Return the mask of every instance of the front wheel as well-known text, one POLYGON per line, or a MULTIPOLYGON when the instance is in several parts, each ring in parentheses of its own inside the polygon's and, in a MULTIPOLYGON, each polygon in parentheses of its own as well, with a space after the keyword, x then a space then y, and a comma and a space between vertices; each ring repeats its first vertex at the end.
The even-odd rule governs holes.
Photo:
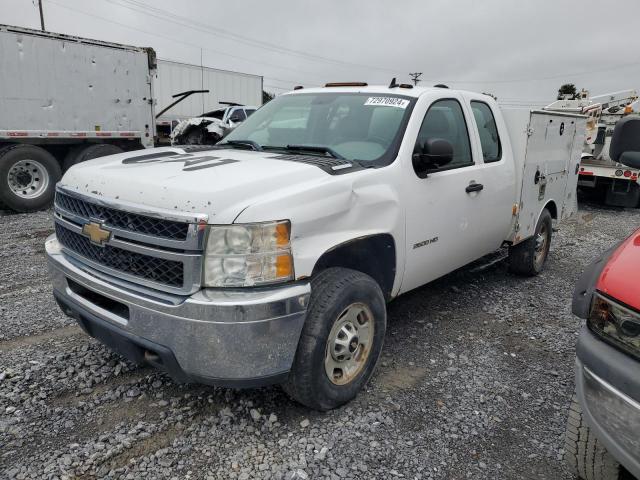
POLYGON ((581 407, 574 394, 570 407, 565 436, 565 451, 564 458, 572 473, 582 480, 620 480, 624 478, 623 470, 620 465, 608 452, 596 437, 585 421, 581 407))
POLYGON ((353 399, 371 377, 381 352, 386 328, 386 307, 383 294, 378 284, 370 277, 360 272, 342 268, 331 268, 319 273, 311 282, 311 297, 307 316, 290 375, 284 386, 285 391, 295 400, 309 407, 319 410, 331 410, 353 399))
POLYGON ((534 276, 540 273, 543 269, 547 259, 550 247, 552 236, 552 217, 548 210, 544 208, 538 220, 535 231, 533 236, 516 245, 509 247, 509 270, 513 273, 525 276, 534 276))

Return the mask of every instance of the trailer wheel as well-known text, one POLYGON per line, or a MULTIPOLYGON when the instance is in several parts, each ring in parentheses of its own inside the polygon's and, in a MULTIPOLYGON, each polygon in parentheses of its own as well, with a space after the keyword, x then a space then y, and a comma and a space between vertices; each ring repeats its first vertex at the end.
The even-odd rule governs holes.
POLYGON ((0 202, 12 209, 21 212, 35 211, 47 207, 53 199, 56 183, 61 179, 61 170, 58 161, 48 152, 44 149, 33 145, 13 145, 0 150, 0 202))
POLYGON ((513 273, 525 276, 534 276, 540 273, 543 269, 547 259, 552 237, 552 218, 550 212, 544 208, 539 218, 536 227, 534 235, 530 238, 516 245, 509 247, 509 270, 513 273))
POLYGON ((63 162, 64 172, 72 166, 85 161, 109 155, 121 153, 125 150, 113 144, 93 144, 86 146, 84 145, 75 147, 70 149, 63 162))
POLYGON ((306 320, 289 377, 284 385, 285 391, 295 400, 311 408, 319 410, 331 410, 353 399, 370 378, 375 368, 382 348, 386 327, 386 307, 383 294, 378 284, 369 276, 357 271, 341 268, 330 268, 319 273, 311 282, 311 297, 306 320))
POLYGON ((595 436, 585 422, 580 404, 574 394, 570 407, 565 436, 565 448, 564 458, 572 473, 582 480, 621 480, 623 476, 623 470, 620 465, 608 452, 595 436))

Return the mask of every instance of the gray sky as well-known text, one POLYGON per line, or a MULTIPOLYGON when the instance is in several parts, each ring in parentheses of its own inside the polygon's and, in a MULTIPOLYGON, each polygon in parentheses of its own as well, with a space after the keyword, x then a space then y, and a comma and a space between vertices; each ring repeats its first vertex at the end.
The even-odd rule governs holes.
MULTIPOLYGON (((160 58, 199 64, 202 49, 203 64, 207 66, 263 75, 266 90, 281 93, 299 84, 310 86, 332 81, 363 81, 386 84, 396 75, 400 81, 409 81, 408 72, 423 72, 423 85, 445 83, 452 87, 494 93, 503 102, 539 105, 552 102, 561 83, 570 82, 597 94, 629 88, 640 89, 640 54, 637 25, 640 12, 640 0, 370 0, 182 0, 43 0, 47 30, 139 46, 153 46, 160 58)), ((33 0, 0 0, 0 23, 39 28, 39 15, 33 0)))

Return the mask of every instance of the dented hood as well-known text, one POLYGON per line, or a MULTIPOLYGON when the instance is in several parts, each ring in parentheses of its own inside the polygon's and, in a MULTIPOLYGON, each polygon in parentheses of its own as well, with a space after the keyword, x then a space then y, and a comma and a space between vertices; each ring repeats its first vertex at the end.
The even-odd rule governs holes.
POLYGON ((121 202, 132 203, 157 209, 209 215, 209 223, 231 223, 247 207, 262 200, 285 196, 288 190, 297 191, 330 180, 331 176, 316 166, 275 158, 278 154, 228 149, 203 150, 190 152, 182 148, 171 147, 117 154, 81 163, 69 169, 60 182, 60 186, 68 190, 121 202))

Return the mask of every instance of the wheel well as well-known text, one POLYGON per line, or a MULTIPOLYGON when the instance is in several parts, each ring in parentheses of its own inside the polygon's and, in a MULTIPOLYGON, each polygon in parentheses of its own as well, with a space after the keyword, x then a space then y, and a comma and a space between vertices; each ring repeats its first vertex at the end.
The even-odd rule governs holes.
POLYGON ((556 220, 557 220, 558 216, 557 206, 556 205, 554 201, 549 201, 545 206, 545 207, 550 213, 552 218, 556 220))
POLYGON ((384 295, 386 300, 390 300, 396 273, 396 253, 394 239, 390 234, 378 234, 355 239, 336 246, 324 253, 315 264, 312 276, 327 268, 340 267, 356 270, 366 274, 373 278, 379 285, 384 295))

